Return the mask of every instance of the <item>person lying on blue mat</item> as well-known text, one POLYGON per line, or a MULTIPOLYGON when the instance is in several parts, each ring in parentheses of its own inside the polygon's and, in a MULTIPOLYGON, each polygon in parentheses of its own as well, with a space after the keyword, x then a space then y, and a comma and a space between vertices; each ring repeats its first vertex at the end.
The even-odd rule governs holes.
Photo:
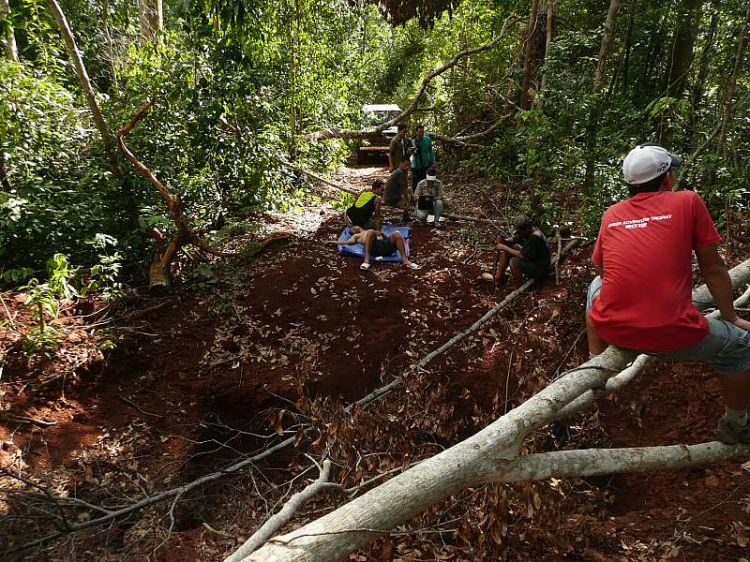
POLYGON ((327 242, 332 245, 345 245, 362 244, 365 250, 364 261, 360 267, 363 270, 369 270, 371 266, 371 257, 384 256, 389 256, 398 251, 404 265, 413 270, 417 270, 422 267, 409 260, 406 254, 403 237, 399 231, 395 231, 389 236, 384 235, 380 230, 365 230, 358 226, 354 226, 350 228, 351 233, 351 237, 344 241, 333 241, 327 242))

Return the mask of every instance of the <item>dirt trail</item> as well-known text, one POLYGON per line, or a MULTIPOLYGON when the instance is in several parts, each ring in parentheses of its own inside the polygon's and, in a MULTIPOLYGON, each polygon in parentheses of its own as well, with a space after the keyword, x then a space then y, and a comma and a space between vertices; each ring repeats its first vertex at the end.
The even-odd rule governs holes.
MULTIPOLYGON (((294 227, 299 237, 273 249, 256 262, 217 264, 209 281, 174 287, 172 303, 119 331, 117 350, 66 385, 63 400, 55 386, 23 405, 23 415, 59 423, 43 430, 22 424, 0 425, 3 466, 23 467, 36 477, 53 470, 60 482, 73 482, 99 499, 107 499, 106 486, 118 484, 125 494, 138 494, 138 485, 160 490, 210 471, 263 444, 258 435, 291 428, 294 422, 289 402, 328 397, 347 404, 386 382, 474 321, 511 289, 497 290, 477 279, 494 257, 479 247, 496 237, 492 226, 452 222, 440 233, 427 226, 412 227, 413 258, 424 267, 415 273, 397 265, 376 264, 370 272, 360 272, 357 259, 343 257, 320 241, 334 239, 341 228, 336 211, 308 209, 299 215, 265 217, 294 227)), ((586 284, 592 276, 586 251, 577 252, 564 266, 559 287, 551 280, 524 297, 477 334, 436 362, 422 379, 443 389, 424 399, 423 417, 441 415, 444 432, 406 423, 398 394, 377 406, 379 430, 442 448, 468 435, 564 369, 582 362, 586 355, 582 316, 586 284)), ((735 559, 747 553, 741 546, 750 501, 750 477, 738 463, 727 463, 705 469, 596 479, 570 484, 570 495, 593 493, 603 501, 585 516, 555 511, 559 528, 569 528, 574 517, 586 519, 587 538, 570 553, 577 560, 735 559)), ((720 414, 719 388, 700 366, 664 364, 652 367, 630 387, 578 419, 538 438, 550 446, 635 446, 707 441, 720 414)), ((220 532, 242 536, 256 527, 271 505, 264 505, 253 491, 259 486, 273 498, 283 470, 299 471, 298 455, 289 453, 268 461, 258 482, 247 477, 229 485, 202 491, 178 511, 177 526, 156 560, 216 560, 229 542, 220 532)), ((119 527, 107 544, 96 538, 88 542, 98 559, 144 559, 144 545, 153 545, 148 529, 165 514, 152 508, 119 527)), ((6 371, 7 401, 33 376, 11 350, 6 371)), ((525 541, 513 559, 570 560, 544 542, 525 541)), ((367 185, 383 169, 361 167, 347 172, 351 185, 367 185)), ((347 428, 351 442, 366 442, 365 428, 347 428)), ((311 512, 342 501, 332 497, 312 504, 311 512)), ((7 535, 23 536, 23 528, 9 523, 7 535)), ((404 458, 392 450, 387 462, 400 463, 404 458)), ((507 200, 500 190, 486 197, 507 200)), ((454 205, 467 204, 458 193, 454 205)))

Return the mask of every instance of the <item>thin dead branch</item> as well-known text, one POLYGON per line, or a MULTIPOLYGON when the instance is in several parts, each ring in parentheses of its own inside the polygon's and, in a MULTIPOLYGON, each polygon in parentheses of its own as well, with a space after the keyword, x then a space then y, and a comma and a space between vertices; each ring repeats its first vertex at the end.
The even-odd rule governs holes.
POLYGON ((320 473, 318 478, 300 492, 293 495, 280 511, 269 519, 241 546, 235 552, 225 559, 225 562, 239 562, 245 559, 289 522, 297 511, 316 495, 322 491, 333 488, 341 489, 340 485, 328 483, 332 463, 326 458, 322 467, 318 466, 320 473))

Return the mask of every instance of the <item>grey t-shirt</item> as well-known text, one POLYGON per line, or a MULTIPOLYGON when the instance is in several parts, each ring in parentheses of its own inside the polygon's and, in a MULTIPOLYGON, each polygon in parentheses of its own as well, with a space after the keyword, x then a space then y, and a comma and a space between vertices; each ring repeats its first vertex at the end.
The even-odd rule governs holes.
POLYGON ((441 180, 434 180, 434 184, 431 188, 429 187, 426 179, 420 181, 417 185, 414 193, 415 197, 419 197, 421 195, 433 196, 436 198, 443 198, 444 194, 443 185, 441 180))

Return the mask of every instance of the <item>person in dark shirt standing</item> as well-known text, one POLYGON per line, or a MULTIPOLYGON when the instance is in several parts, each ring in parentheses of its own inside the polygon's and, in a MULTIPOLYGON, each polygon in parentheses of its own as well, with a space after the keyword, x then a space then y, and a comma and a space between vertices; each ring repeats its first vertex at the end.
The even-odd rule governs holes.
POLYGON ((410 139, 407 139, 407 124, 402 122, 397 125, 397 133, 390 142, 388 157, 389 155, 389 170, 391 173, 398 169, 402 161, 410 162, 410 159, 414 151, 414 147, 410 139))
POLYGON ((385 188, 384 204, 391 207, 397 207, 404 211, 403 219, 404 223, 409 221, 409 215, 408 211, 415 203, 413 195, 408 185, 408 171, 410 166, 409 159, 401 161, 398 168, 391 173, 386 183, 385 188))
POLYGON ((516 284, 521 285, 525 277, 532 279, 544 279, 550 274, 550 250, 544 234, 524 215, 520 213, 514 219, 515 236, 511 239, 498 242, 495 247, 499 252, 498 261, 494 276, 495 285, 504 284, 507 280, 505 272, 510 265, 511 274, 516 284))

